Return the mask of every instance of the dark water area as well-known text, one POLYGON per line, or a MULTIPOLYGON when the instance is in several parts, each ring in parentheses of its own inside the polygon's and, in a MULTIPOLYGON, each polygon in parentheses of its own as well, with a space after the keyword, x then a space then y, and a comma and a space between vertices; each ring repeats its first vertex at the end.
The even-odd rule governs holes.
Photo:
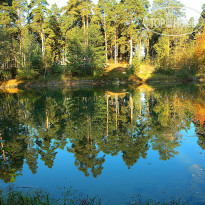
POLYGON ((24 187, 47 190, 51 194, 58 194, 58 190, 63 187, 69 187, 92 196, 99 196, 104 204, 122 204, 128 201, 136 194, 140 194, 144 200, 151 199, 158 201, 166 201, 179 198, 184 201, 193 204, 205 204, 205 87, 196 85, 149 86, 144 85, 140 86, 76 89, 49 89, 27 90, 16 93, 0 93, 0 189, 4 190, 10 185, 17 187, 24 187))

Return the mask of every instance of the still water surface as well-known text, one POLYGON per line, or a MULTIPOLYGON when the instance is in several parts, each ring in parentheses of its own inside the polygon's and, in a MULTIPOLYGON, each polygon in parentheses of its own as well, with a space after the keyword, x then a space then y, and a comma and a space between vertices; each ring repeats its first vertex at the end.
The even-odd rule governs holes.
POLYGON ((1 189, 6 188, 9 184, 13 184, 17 187, 30 187, 36 189, 40 188, 48 191, 53 194, 58 189, 64 187, 71 187, 90 196, 99 196, 105 204, 121 204, 128 201, 136 194, 141 194, 143 199, 151 199, 159 201, 167 201, 178 197, 193 204, 205 203, 205 87, 192 85, 153 87, 144 85, 137 87, 117 87, 105 88, 28 90, 15 93, 9 93, 1 92, 0 97, 0 146, 0 181, 1 189))

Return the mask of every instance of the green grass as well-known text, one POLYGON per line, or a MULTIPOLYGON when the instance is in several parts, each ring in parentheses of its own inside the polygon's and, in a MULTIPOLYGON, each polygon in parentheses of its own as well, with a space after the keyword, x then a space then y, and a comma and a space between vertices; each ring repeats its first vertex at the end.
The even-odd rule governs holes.
MULTIPOLYGON (((73 190, 72 188, 67 189, 66 191, 65 187, 62 192, 62 197, 58 199, 54 198, 56 197, 51 197, 46 191, 38 190, 22 191, 24 190, 20 189, 9 188, 9 190, 3 192, 0 192, 0 204, 3 205, 61 205, 59 204, 66 205, 98 205, 105 204, 97 197, 93 197, 93 198, 73 190)), ((133 195, 132 199, 127 202, 122 202, 122 204, 131 205, 180 205, 185 204, 179 200, 173 200, 166 202, 157 202, 153 200, 149 200, 145 201, 142 199, 141 195, 133 195)))
POLYGON ((58 201, 55 201, 51 198, 50 198, 49 194, 41 191, 28 192, 24 192, 16 190, 9 190, 9 191, 5 193, 0 195, 0 204, 3 205, 24 205, 22 204, 29 205, 49 205, 53 204, 58 201))
POLYGON ((178 83, 191 82, 195 82, 199 81, 203 82, 205 78, 205 74, 195 75, 189 71, 187 70, 174 70, 158 69, 155 67, 151 65, 147 64, 142 64, 136 74, 137 77, 141 78, 143 82, 156 84, 159 83, 178 83))
POLYGON ((108 69, 102 77, 104 79, 117 79, 115 78, 122 80, 123 80, 127 79, 126 70, 127 66, 125 65, 116 64, 118 65, 111 64, 113 65, 110 65, 108 69))
MULTIPOLYGON (((62 205, 60 204, 67 205, 77 205, 75 204, 84 205, 99 205, 101 204, 101 200, 97 197, 89 197, 72 189, 73 188, 66 189, 64 188, 62 192, 62 197, 56 198, 57 197, 52 197, 48 192, 40 190, 33 190, 25 191, 21 189, 19 189, 9 188, 8 190, 0 193, 0 204, 3 205, 62 205)), ((56 190, 59 191, 61 190, 56 190)))

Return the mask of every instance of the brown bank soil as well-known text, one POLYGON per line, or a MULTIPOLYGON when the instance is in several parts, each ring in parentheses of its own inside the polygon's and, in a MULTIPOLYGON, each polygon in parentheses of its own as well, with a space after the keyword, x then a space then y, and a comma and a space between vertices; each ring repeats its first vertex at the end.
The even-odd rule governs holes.
MULTIPOLYGON (((15 92, 14 88, 15 89, 29 88, 52 87, 70 87, 68 88, 77 87, 81 88, 96 86, 117 85, 134 84, 139 85, 144 83, 149 84, 175 84, 187 82, 183 79, 173 76, 163 75, 154 73, 154 68, 149 65, 141 65, 138 75, 133 75, 127 76, 126 71, 128 64, 116 64, 118 65, 111 64, 106 70, 104 75, 95 79, 87 79, 73 78, 61 80, 57 81, 58 80, 50 80, 41 82, 40 80, 32 81, 31 82, 14 79, 4 82, 0 82, 0 89, 5 91, 9 89, 9 92, 15 92)), ((187 81, 191 81, 195 83, 205 83, 205 75, 201 75, 187 81)))
POLYGON ((77 87, 81 88, 96 86, 115 85, 129 84, 133 83, 134 84, 140 84, 140 81, 136 82, 131 81, 127 81, 118 79, 108 80, 110 79, 96 80, 84 79, 80 79, 78 80, 59 81, 37 82, 39 81, 33 82, 27 82, 15 80, 11 80, 0 83, 0 89, 5 91, 8 90, 11 92, 15 89, 31 88, 50 87, 70 87, 68 88, 77 87))
POLYGON ((0 89, 17 88, 28 88, 49 87, 88 87, 95 86, 114 85, 131 84, 131 83, 135 84, 139 84, 143 81, 141 79, 135 76, 131 76, 127 77, 126 72, 126 67, 124 66, 116 65, 107 69, 104 75, 95 79, 88 79, 90 78, 85 79, 75 78, 66 79, 57 81, 58 80, 50 80, 41 82, 40 80, 39 80, 28 82, 20 80, 14 79, 8 81, 2 82, 0 82, 0 89))

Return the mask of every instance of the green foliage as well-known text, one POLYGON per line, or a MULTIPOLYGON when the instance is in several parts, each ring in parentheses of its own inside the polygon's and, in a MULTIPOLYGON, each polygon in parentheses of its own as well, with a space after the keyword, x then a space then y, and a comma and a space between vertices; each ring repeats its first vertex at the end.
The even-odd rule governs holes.
MULTIPOLYGON (((45 191, 41 190, 27 191, 27 192, 12 188, 11 190, 8 190, 8 194, 7 192, 5 197, 2 192, 0 195, 0 203, 3 205, 18 205, 22 204, 31 205, 61 205, 59 204, 68 205, 74 204, 83 205, 99 205, 103 203, 103 201, 98 197, 89 197, 88 195, 77 192, 79 191, 74 190, 71 188, 67 190, 64 187, 63 193, 62 191, 63 199, 59 198, 57 199, 53 197, 52 197, 45 191)), ((131 201, 129 201, 124 204, 131 205, 129 204, 138 205, 151 205, 155 204, 164 205, 183 205, 184 203, 179 199, 174 200, 174 199, 169 202, 157 202, 151 199, 146 201, 147 200, 143 200, 142 196, 138 194, 137 194, 132 197, 131 201)))
MULTIPOLYGON (((51 196, 47 191, 41 190, 32 190, 26 191, 22 189, 18 188, 10 187, 9 189, 4 192, 0 192, 0 203, 3 205, 24 205, 22 204, 31 205, 62 205, 60 204, 69 205, 73 204, 86 205, 100 205, 102 200, 98 197, 89 197, 89 196, 71 188, 65 188, 62 190, 62 197, 51 196)), ((61 191, 57 189, 56 191, 61 191)))
MULTIPOLYGON (((31 27, 34 31, 40 33, 38 34, 42 35, 43 30, 43 26, 46 14, 48 11, 47 7, 46 7, 48 4, 46 0, 32 0, 30 4, 31 9, 32 7, 31 14, 32 22, 31 27)), ((41 37, 42 39, 42 36, 40 36, 41 37)))
POLYGON ((98 26, 97 25, 93 25, 91 24, 89 28, 87 36, 86 34, 82 35, 83 31, 83 29, 79 29, 77 28, 73 29, 69 37, 67 50, 68 50, 67 56, 68 62, 68 69, 70 69, 73 75, 78 75, 78 76, 82 75, 85 76, 89 75, 93 76, 94 72, 100 73, 98 74, 103 73, 104 65, 104 54, 103 39, 98 26), (88 41, 86 39, 87 37, 88 41))
POLYGON ((186 68, 182 69, 184 68, 180 69, 178 72, 174 72, 176 73, 176 76, 180 77, 182 79, 187 80, 191 80, 192 81, 193 80, 195 75, 196 75, 197 72, 194 71, 194 68, 190 69, 192 70, 187 69, 187 66, 186 68))
MULTIPOLYGON (((196 48, 195 43, 196 45, 195 33, 188 35, 179 35, 182 33, 191 33, 194 29, 186 28, 169 28, 164 27, 160 28, 156 28, 155 31, 164 35, 159 35, 153 34, 149 41, 150 42, 149 47, 149 54, 152 59, 152 61, 156 66, 158 70, 158 73, 169 75, 174 75, 183 79, 187 79, 187 80, 191 78, 199 72, 199 65, 196 64, 200 61, 195 58, 195 54, 194 52, 196 48)), ((168 1, 158 0, 153 1, 153 9, 151 15, 153 17, 162 18, 166 18, 166 11, 163 7, 170 7, 174 8, 174 14, 173 18, 176 18, 184 16, 183 9, 183 5, 179 1, 175 0, 168 1)))
POLYGON ((126 75, 129 76, 135 74, 135 67, 136 66, 133 65, 129 66, 126 70, 126 75))
POLYGON ((35 53, 32 53, 30 60, 30 67, 35 70, 40 70, 42 65, 42 58, 41 54, 40 56, 38 52, 33 52, 35 53))
POLYGON ((133 59, 133 63, 132 63, 134 67, 134 73, 137 74, 139 72, 140 68, 140 61, 139 56, 135 55, 133 59))
POLYGON ((25 68, 22 70, 18 70, 17 78, 18 77, 20 79, 27 80, 31 80, 38 76, 40 74, 38 72, 32 69, 25 68))
POLYGON ((11 42, 9 37, 9 33, 6 29, 0 28, 0 68, 3 69, 3 65, 8 61, 11 54, 10 52, 11 48, 11 42))
POLYGON ((10 70, 0 70, 0 80, 5 81, 10 80, 12 78, 12 74, 11 74, 10 70))
MULTIPOLYGON (((193 52, 196 46, 197 32, 180 38, 172 36, 161 36, 146 30, 143 25, 143 21, 146 17, 157 18, 166 18, 166 6, 175 7, 173 18, 183 17, 183 5, 177 0, 164 1, 162 0, 154 0, 152 9, 149 9, 149 1, 129 0, 118 1, 114 0, 100 0, 96 6, 90 0, 84 1, 80 1, 70 0, 65 7, 59 9, 55 3, 49 10, 47 0, 31 0, 28 5, 27 0, 1 1, 0 8, 0 59, 1 79, 4 80, 16 77, 16 69, 20 70, 19 75, 26 76, 31 79, 30 74, 38 72, 45 77, 54 74, 56 65, 63 65, 66 69, 62 72, 67 75, 71 74, 81 76, 101 76, 107 63, 129 62, 134 68, 127 71, 129 73, 138 73, 141 59, 142 48, 145 49, 146 57, 146 61, 156 65, 161 70, 172 73, 177 69, 180 76, 184 72, 193 75, 204 72, 203 55, 203 51, 199 51, 198 58, 193 52), (133 60, 133 53, 136 54, 133 60), (34 71, 30 72, 29 69, 34 71)), ((180 33, 180 29, 168 29, 164 26, 154 29, 154 31, 167 35, 180 33)), ((198 28, 203 21, 204 17, 204 7, 199 21, 198 28)), ((184 30, 188 33, 192 32, 191 27, 184 30)), ((203 27, 198 32, 202 32, 203 27)))
POLYGON ((165 69, 168 67, 164 65, 168 64, 167 63, 167 59, 169 54, 168 52, 170 48, 169 47, 169 37, 165 36, 161 36, 163 37, 160 37, 157 44, 155 44, 154 48, 157 54, 157 63, 159 67, 161 67, 165 66, 165 69))
POLYGON ((135 55, 133 59, 132 65, 130 66, 126 69, 126 73, 128 76, 136 74, 137 75, 140 69, 140 60, 138 55, 135 55))
POLYGON ((59 75, 63 74, 64 70, 64 67, 62 65, 54 64, 51 69, 53 70, 51 72, 54 74, 59 74, 59 75))
POLYGON ((55 200, 57 204, 57 200, 52 199, 49 195, 49 194, 44 191, 40 191, 26 192, 21 191, 12 189, 13 190, 8 190, 8 194, 7 192, 6 196, 1 196, 0 199, 0 203, 3 205, 8 205, 12 204, 15 205, 24 204, 31 205, 35 204, 42 205, 50 205, 56 203, 54 202, 55 200))
POLYGON ((24 63, 22 64, 20 69, 18 69, 18 72, 17 77, 21 79, 26 79, 31 80, 32 78, 36 78, 41 70, 42 62, 42 58, 40 45, 38 43, 35 37, 32 33, 26 32, 25 33, 22 39, 22 52, 24 53, 23 57, 24 59, 24 63))
POLYGON ((56 6, 58 5, 53 5, 49 14, 48 18, 46 19, 45 26, 45 31, 44 31, 46 35, 45 49, 46 59, 46 66, 48 67, 52 67, 52 64, 58 64, 61 59, 62 40, 62 35, 60 25, 60 9, 56 6))
POLYGON ((11 37, 9 32, 7 29, 0 27, 0 80, 4 81, 7 80, 11 79, 16 68, 15 61, 15 50, 12 49, 12 42, 10 37, 11 37))
POLYGON ((28 69, 27 68, 35 70, 40 70, 42 65, 42 58, 39 45, 34 41, 33 43, 32 40, 32 36, 30 36, 31 38, 30 37, 31 42, 30 40, 28 47, 25 45, 26 46, 25 49, 26 51, 28 48, 28 54, 25 50, 26 55, 27 53, 26 58, 27 60, 25 64, 25 67, 22 68, 28 69))

